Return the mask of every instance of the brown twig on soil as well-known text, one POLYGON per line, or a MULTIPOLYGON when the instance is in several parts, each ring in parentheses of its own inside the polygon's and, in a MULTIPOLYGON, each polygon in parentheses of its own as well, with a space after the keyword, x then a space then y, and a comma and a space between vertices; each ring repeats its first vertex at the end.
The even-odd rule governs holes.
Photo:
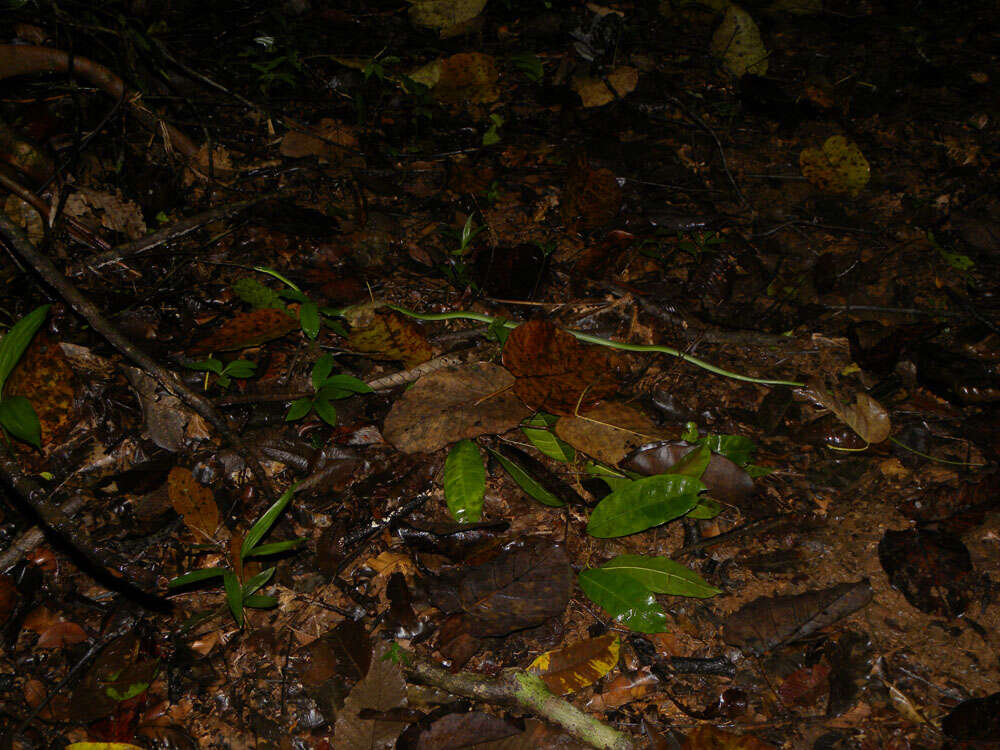
POLYGON ((14 225, 4 213, 0 212, 0 234, 11 248, 62 296, 64 300, 116 349, 137 364, 159 382, 162 387, 183 401, 218 430, 221 436, 237 450, 250 468, 262 491, 273 500, 277 495, 256 454, 249 449, 209 401, 190 389, 172 372, 162 366, 128 340, 53 264, 48 257, 36 249, 19 228, 14 225))
POLYGON ((24 45, 0 45, 0 79, 14 76, 41 73, 73 73, 85 79, 117 100, 124 100, 142 124, 154 132, 162 132, 168 148, 172 148, 185 157, 192 158, 198 153, 200 147, 179 129, 165 122, 141 103, 141 93, 127 88, 121 78, 104 66, 92 60, 54 48, 24 45))
POLYGON ((562 698, 551 693, 540 677, 518 669, 505 670, 496 678, 469 672, 454 673, 411 651, 401 653, 401 665, 404 672, 410 679, 441 689, 458 696, 528 712, 560 727, 573 737, 594 747, 610 750, 633 750, 646 744, 603 723, 580 710, 562 698))

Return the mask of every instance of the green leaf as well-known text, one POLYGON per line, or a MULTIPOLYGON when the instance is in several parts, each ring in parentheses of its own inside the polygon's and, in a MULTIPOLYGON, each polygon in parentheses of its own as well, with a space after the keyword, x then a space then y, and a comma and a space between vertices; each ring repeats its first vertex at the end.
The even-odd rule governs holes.
POLYGON ((706 520, 717 517, 722 510, 722 507, 720 503, 712 498, 705 496, 700 496, 697 505, 686 515, 689 518, 700 520, 706 520))
POLYGON ((241 558, 246 559, 251 556, 253 551, 262 538, 271 528, 280 514, 292 499, 298 484, 292 484, 253 525, 246 535, 241 548, 241 558))
POLYGON ((334 365, 334 358, 329 353, 325 353, 318 358, 311 371, 311 380, 314 390, 319 390, 325 380, 329 377, 334 365))
POLYGON ((320 318, 317 303, 310 301, 302 303, 299 310, 299 318, 301 327, 306 336, 311 340, 316 340, 320 327, 320 318))
POLYGON ((301 292, 298 286, 275 270, 265 267, 254 266, 254 270, 271 276, 277 279, 294 291, 301 292))
POLYGON ((581 588, 588 597, 631 630, 647 633, 666 632, 666 615, 656 600, 654 594, 643 585, 639 580, 619 571, 609 571, 598 568, 585 570, 580 573, 578 579, 581 588))
POLYGON ((632 483, 632 479, 618 471, 612 469, 589 460, 585 465, 585 469, 588 473, 601 479, 606 483, 612 492, 616 491, 632 483))
POLYGON ((299 538, 297 539, 271 543, 255 547, 251 552, 250 557, 261 557, 270 555, 283 553, 298 548, 307 540, 299 538))
POLYGON ((235 281, 232 286, 234 293, 244 302, 255 308, 267 308, 284 309, 285 306, 277 292, 250 277, 244 277, 235 281))
POLYGON ((696 572, 668 558, 638 555, 621 555, 599 566, 602 571, 617 571, 636 579, 648 590, 655 593, 702 598, 706 598, 722 593, 719 589, 712 587, 696 572))
POLYGON ((341 373, 324 379, 318 389, 331 387, 340 389, 354 393, 368 393, 373 392, 371 387, 361 380, 353 376, 341 373))
POLYGON ((107 686, 105 689, 106 695, 116 701, 121 702, 139 695, 147 690, 150 683, 143 681, 129 684, 125 689, 120 691, 114 686, 107 686))
POLYGON ((545 455, 558 461, 572 463, 575 459, 576 453, 573 447, 556 436, 551 430, 558 418, 550 415, 535 414, 522 425, 521 430, 534 446, 545 455))
POLYGON ((292 403, 285 417, 285 422, 295 421, 304 417, 313 409, 313 400, 309 398, 300 398, 292 403))
POLYGON ((587 529, 592 536, 603 538, 623 536, 639 532, 677 518, 689 512, 698 502, 698 493, 706 488, 699 480, 681 475, 658 475, 639 479, 614 491, 598 504, 591 516, 587 529))
POLYGON ((480 451, 474 442, 464 438, 453 446, 446 460, 443 477, 444 492, 449 510, 458 523, 474 523, 480 520, 485 489, 485 469, 480 451))
POLYGON ((255 373, 256 367, 256 363, 241 359, 230 362, 227 364, 223 372, 227 376, 239 378, 247 378, 252 377, 255 373))
POLYGON ((37 308, 13 325, 0 340, 0 393, 2 393, 4 384, 47 315, 50 305, 44 305, 37 308))
POLYGON ((226 571, 225 568, 214 567, 216 568, 204 568, 186 573, 173 579, 168 582, 168 588, 176 588, 216 577, 223 576, 226 571))
POLYGON ((253 595, 246 597, 243 601, 244 607, 262 609, 272 608, 278 605, 278 600, 274 596, 260 595, 253 595))
POLYGON ((491 454, 495 457, 523 491, 533 498, 545 505, 553 507, 563 507, 565 503, 544 487, 521 467, 494 450, 489 449, 491 454))
POLYGON ((228 569, 223 572, 223 582, 226 595, 226 600, 234 619, 241 628, 244 622, 243 600, 242 589, 234 572, 228 569))
POLYGON ((196 371, 207 371, 222 375, 223 369, 223 365, 220 360, 211 358, 199 361, 188 363, 184 365, 187 368, 196 371))
POLYGON ((313 407, 320 418, 330 426, 336 426, 337 414, 335 408, 328 399, 317 396, 313 402, 313 407))
POLYGON ((40 426, 37 414, 29 400, 22 396, 14 396, 0 400, 0 425, 17 439, 34 446, 40 449, 40 426))
POLYGON ((706 445, 702 444, 689 452, 676 463, 663 473, 674 475, 680 475, 692 477, 697 479, 701 478, 708 466, 711 458, 711 452, 706 445))
POLYGON ((705 445, 712 451, 728 458, 741 467, 748 462, 756 449, 755 443, 747 437, 735 435, 722 435, 710 434, 699 438, 696 442, 701 445, 705 445))
POLYGON ((271 579, 276 569, 275 567, 271 567, 260 572, 244 583, 242 587, 242 598, 244 599, 257 591, 271 579))

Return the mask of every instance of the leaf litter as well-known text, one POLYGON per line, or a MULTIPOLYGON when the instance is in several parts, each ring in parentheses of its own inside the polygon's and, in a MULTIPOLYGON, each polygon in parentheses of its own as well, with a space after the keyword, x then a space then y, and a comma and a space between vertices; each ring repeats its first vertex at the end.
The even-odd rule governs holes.
POLYGON ((637 728, 669 747, 930 744, 940 739, 995 741, 996 652, 986 645, 1000 618, 989 581, 996 577, 996 243, 998 216, 989 123, 995 119, 978 13, 915 7, 903 25, 877 4, 834 24, 812 4, 528 7, 438 0, 374 14, 358 7, 280 9, 282 36, 254 17, 223 36, 241 10, 206 5, 194 27, 167 5, 162 30, 122 11, 131 31, 120 43, 158 50, 200 81, 225 80, 189 111, 173 96, 146 110, 116 76, 145 81, 111 30, 100 36, 30 5, 15 10, 17 43, 0 55, 0 74, 15 88, 10 155, 13 197, 5 206, 105 317, 98 320, 6 226, 0 325, 6 331, 47 303, 56 303, 0 393, 0 412, 13 428, 35 413, 40 437, 4 427, 3 485, 22 500, 4 505, 2 593, 10 714, 2 723, 21 743, 126 742, 156 746, 299 744, 305 747, 441 746, 487 740, 531 746, 638 742, 637 728), (73 101, 38 96, 37 73, 89 81, 73 101), (204 569, 213 576, 164 600, 162 582, 204 569), (540 653, 559 668, 548 687, 527 670, 540 653), (462 696, 491 714, 446 702, 422 681, 462 696), (871 67, 870 49, 913 50, 871 67), (246 549, 245 532, 269 508, 277 508, 246 549), (221 378, 184 367, 207 354, 221 378), (598 715, 595 723, 559 721, 577 707, 598 715), (35 188, 56 183, 67 195, 61 205, 35 188), (55 183, 50 151, 71 155, 55 183), (795 389, 772 396, 761 380, 782 380, 795 389), (56 535, 28 529, 39 515, 56 535), (670 346, 672 360, 642 347, 670 346), (71 40, 70 56, 47 39, 71 40))

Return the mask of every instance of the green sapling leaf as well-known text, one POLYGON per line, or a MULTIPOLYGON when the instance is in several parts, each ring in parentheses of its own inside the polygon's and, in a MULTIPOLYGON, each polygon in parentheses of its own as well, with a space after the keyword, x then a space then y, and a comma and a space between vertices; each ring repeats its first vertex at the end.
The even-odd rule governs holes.
POLYGON ((280 514, 292 499, 298 484, 292 484, 253 525, 246 535, 241 548, 241 558, 246 559, 251 556, 254 549, 263 537, 271 528, 280 514))
POLYGON ((22 396, 14 396, 0 400, 0 425, 15 438, 40 449, 40 426, 37 414, 29 400, 22 396))
POLYGON ((234 619, 241 628, 244 623, 243 598, 242 589, 234 572, 228 569, 223 572, 223 583, 226 595, 226 600, 234 619))
POLYGON ((0 395, 6 380, 18 362, 49 311, 50 305, 44 305, 37 308, 13 325, 0 340, 0 395))

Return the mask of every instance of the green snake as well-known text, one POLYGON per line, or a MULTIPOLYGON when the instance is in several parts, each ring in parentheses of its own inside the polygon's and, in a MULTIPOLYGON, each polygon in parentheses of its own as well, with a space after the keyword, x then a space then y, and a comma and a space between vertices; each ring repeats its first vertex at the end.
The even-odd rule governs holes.
MULTIPOLYGON (((568 332, 580 341, 619 350, 638 352, 663 353, 713 373, 735 380, 771 386, 805 387, 804 383, 795 381, 758 378, 729 371, 670 347, 662 345, 649 345, 622 343, 579 331, 569 329, 568 332)), ((484 314, 467 311, 458 311, 442 313, 421 313, 393 304, 385 304, 388 308, 412 318, 425 321, 470 320, 493 325, 499 324, 508 329, 515 329, 520 324, 484 314)))

